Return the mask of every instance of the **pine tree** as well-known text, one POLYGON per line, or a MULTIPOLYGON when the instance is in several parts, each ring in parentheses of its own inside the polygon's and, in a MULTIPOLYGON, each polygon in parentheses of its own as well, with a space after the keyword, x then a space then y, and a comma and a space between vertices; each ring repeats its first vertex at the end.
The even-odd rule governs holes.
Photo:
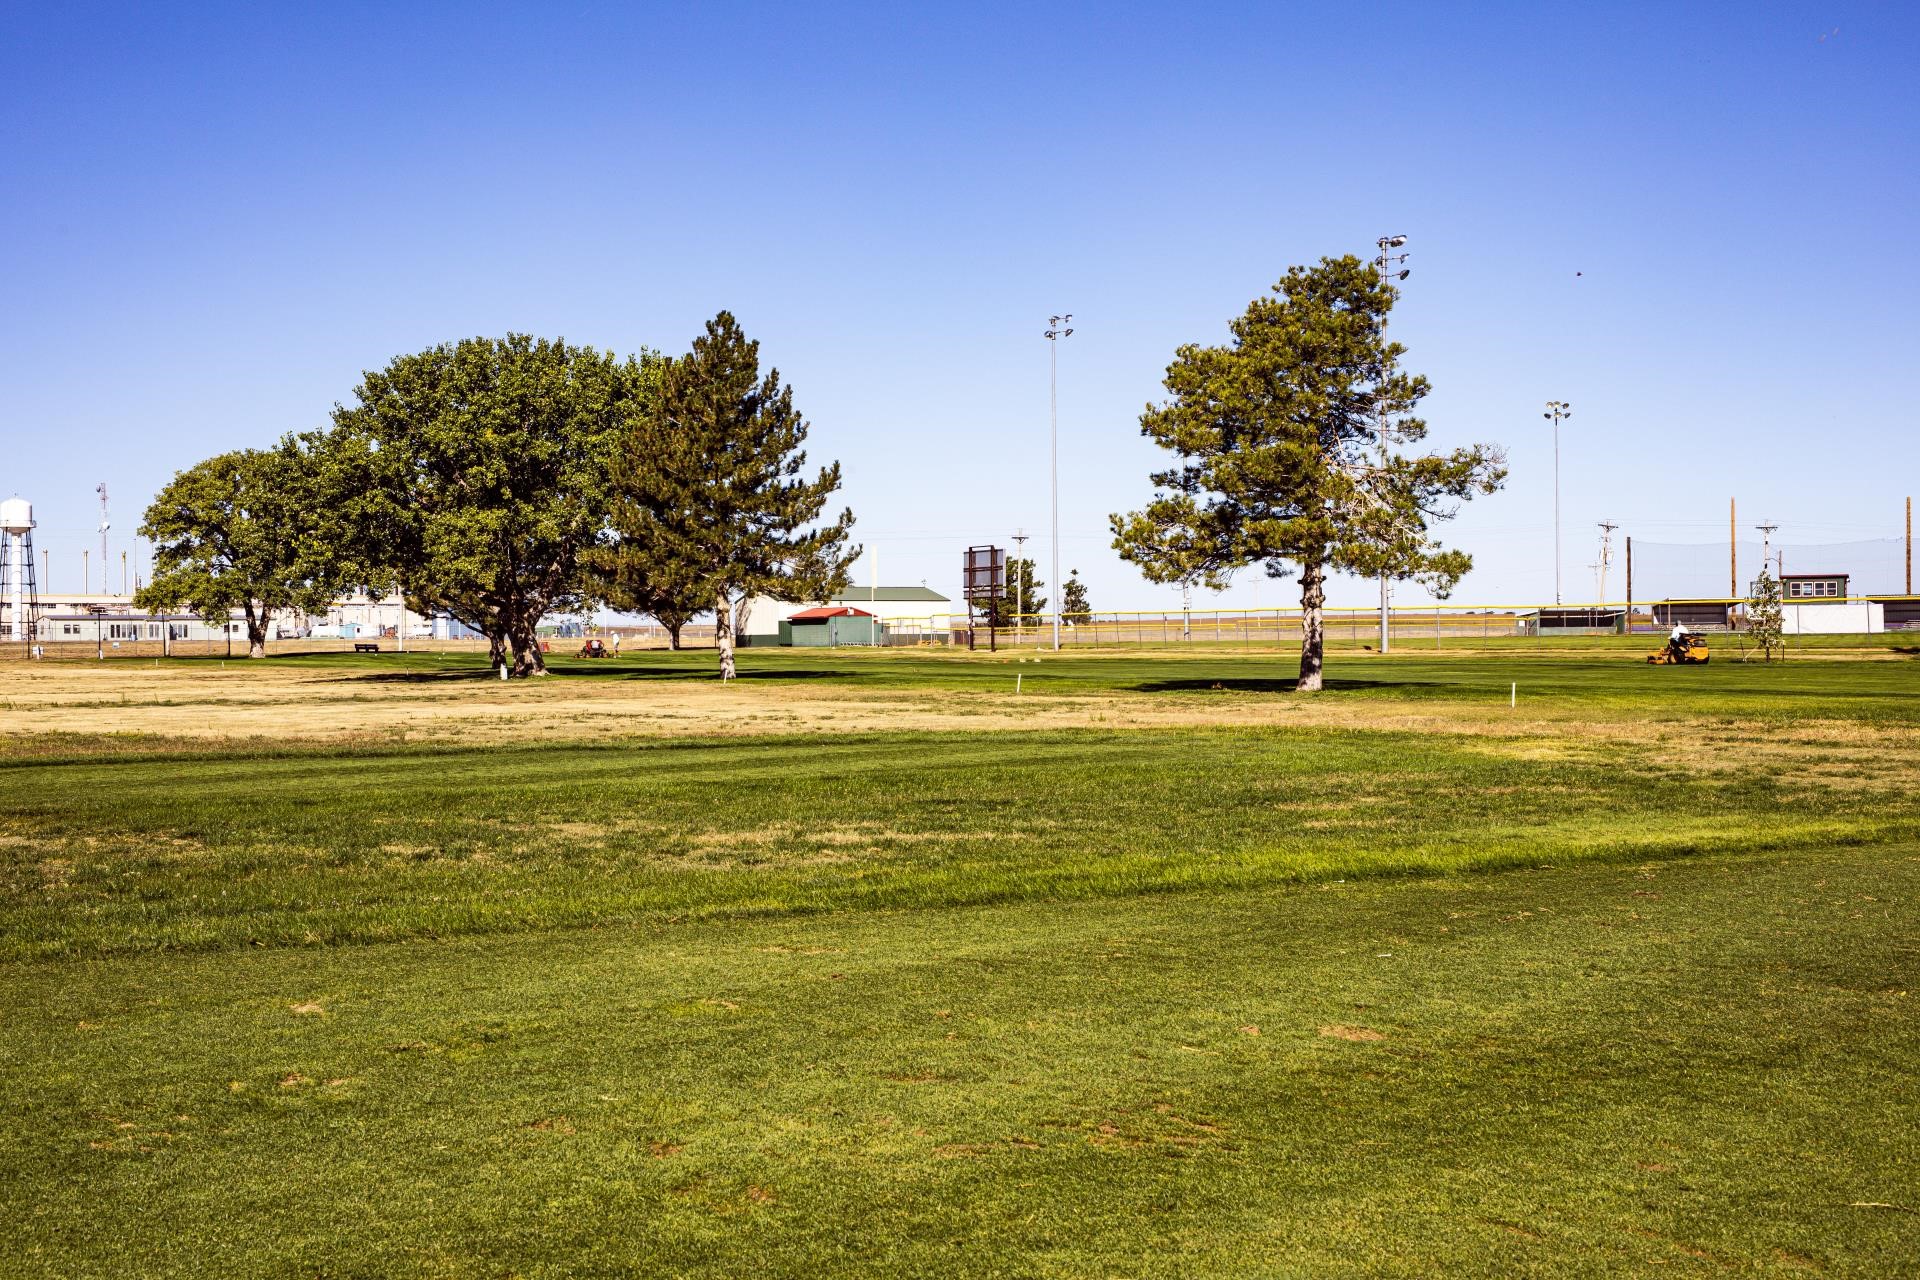
POLYGON ((680 650, 682 628, 710 605, 711 595, 704 584, 660 560, 632 535, 634 530, 643 528, 631 512, 616 511, 612 521, 618 539, 613 545, 595 549, 587 561, 592 595, 613 610, 649 616, 667 630, 670 650, 680 650))
POLYGON ((1078 578, 1078 569, 1073 569, 1062 589, 1062 612, 1064 620, 1082 624, 1089 620, 1092 613, 1084 583, 1078 578))
POLYGON ((1141 432, 1180 458, 1180 464, 1151 476, 1159 491, 1142 511, 1111 517, 1116 549, 1151 581, 1224 587, 1239 569, 1256 565, 1272 579, 1300 575, 1302 608, 1301 692, 1322 688, 1325 584, 1328 571, 1418 580, 1442 596, 1472 564, 1466 553, 1441 548, 1429 535, 1430 526, 1454 514, 1449 502, 1495 491, 1505 478, 1504 458, 1496 447, 1480 446, 1410 457, 1380 449, 1377 433, 1384 410, 1389 446, 1418 442, 1427 426, 1411 413, 1428 391, 1427 380, 1398 371, 1401 346, 1386 341, 1384 328, 1396 291, 1358 258, 1347 256, 1295 268, 1232 323, 1228 347, 1181 346, 1163 383, 1173 398, 1142 413, 1141 432))
POLYGON ((782 385, 776 368, 760 376, 758 343, 745 337, 732 315, 724 311, 708 323, 689 354, 663 362, 651 405, 622 436, 613 470, 616 516, 622 543, 634 547, 649 567, 645 572, 665 578, 676 601, 702 596, 713 610, 722 679, 734 678, 736 609, 754 594, 789 601, 827 598, 847 585, 847 567, 861 550, 847 541, 854 515, 846 509, 829 525, 816 524, 841 480, 838 462, 822 467, 811 480, 803 475, 808 424, 793 407, 791 387, 782 385))
POLYGON ((1017 625, 1016 615, 1029 621, 1045 611, 1047 603, 1043 590, 1046 584, 1036 576, 1034 561, 1017 557, 1007 561, 1007 583, 1005 596, 981 609, 981 624, 1009 630, 1017 625))

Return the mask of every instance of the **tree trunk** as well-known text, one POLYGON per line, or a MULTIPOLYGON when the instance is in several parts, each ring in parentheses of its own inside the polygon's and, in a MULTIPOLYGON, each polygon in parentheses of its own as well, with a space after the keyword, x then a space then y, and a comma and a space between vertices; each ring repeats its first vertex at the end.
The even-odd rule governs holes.
POLYGON ((723 592, 716 601, 715 643, 720 655, 720 670, 723 681, 729 681, 737 676, 734 649, 733 618, 730 603, 723 592))
POLYGON ((1302 648, 1299 678, 1296 687, 1296 692, 1316 692, 1323 688, 1324 636, 1324 562, 1314 561, 1302 563, 1302 648))
POLYGON ((489 664, 491 669, 497 670, 509 666, 508 647, 504 630, 488 632, 489 650, 489 664))
POLYGON ((670 650, 677 651, 681 649, 681 624, 676 624, 667 625, 670 650))
POLYGON ((246 606, 246 621, 249 645, 249 658, 263 658, 266 653, 266 630, 270 612, 264 605, 257 613, 251 601, 246 606))
POLYGON ((508 638, 513 655, 512 675, 520 677, 543 676, 547 674, 537 635, 536 619, 514 619, 508 623, 508 638))

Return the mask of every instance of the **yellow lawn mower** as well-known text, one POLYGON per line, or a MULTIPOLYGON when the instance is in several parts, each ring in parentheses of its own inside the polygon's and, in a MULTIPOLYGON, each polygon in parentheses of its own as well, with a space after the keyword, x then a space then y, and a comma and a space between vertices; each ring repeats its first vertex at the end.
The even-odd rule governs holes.
POLYGON ((1689 632, 1684 634, 1678 639, 1670 640, 1666 645, 1648 656, 1648 664, 1659 665, 1705 664, 1710 660, 1709 646, 1704 636, 1689 632))

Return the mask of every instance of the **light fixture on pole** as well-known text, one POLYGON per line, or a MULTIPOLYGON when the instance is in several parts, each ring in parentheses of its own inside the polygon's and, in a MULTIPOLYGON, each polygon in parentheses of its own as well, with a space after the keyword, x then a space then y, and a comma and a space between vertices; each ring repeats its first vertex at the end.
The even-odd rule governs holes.
POLYGON ((1015 620, 1016 645, 1023 637, 1024 618, 1026 603, 1024 593, 1026 577, 1030 576, 1030 572, 1025 568, 1024 545, 1028 538, 1023 527, 1011 537, 1017 548, 1013 569, 1016 586, 1016 607, 1015 620))
POLYGON ((1555 582, 1555 604, 1559 606, 1562 602, 1561 585, 1561 554, 1559 464, 1559 429, 1561 421, 1572 416, 1570 403, 1551 399, 1547 404, 1543 417, 1554 422, 1554 458, 1555 582))
MULTIPOLYGON (((1393 254, 1391 250, 1402 248, 1408 241, 1405 235, 1381 236, 1376 242, 1378 254, 1373 263, 1383 285, 1391 291, 1393 282, 1406 280, 1411 271, 1403 266, 1409 253, 1393 254)), ((1384 653, 1390 650, 1390 578, 1384 568, 1380 576, 1379 637, 1379 651, 1384 653)), ((1378 437, 1382 469, 1387 468, 1389 455, 1389 411, 1386 399, 1382 395, 1378 408, 1378 437)), ((1384 382, 1390 370, 1383 366, 1381 377, 1384 382)), ((1383 314, 1381 324, 1383 333, 1386 321, 1383 314)))
MULTIPOLYGON (((1057 378, 1057 353, 1059 340, 1071 335, 1074 330, 1069 326, 1073 316, 1069 313, 1049 317, 1049 326, 1044 335, 1050 342, 1050 414, 1052 530, 1051 573, 1056 594, 1062 591, 1059 551, 1057 378)), ((1056 598, 1052 625, 1052 648, 1057 651, 1061 646, 1060 622, 1061 600, 1056 598)))

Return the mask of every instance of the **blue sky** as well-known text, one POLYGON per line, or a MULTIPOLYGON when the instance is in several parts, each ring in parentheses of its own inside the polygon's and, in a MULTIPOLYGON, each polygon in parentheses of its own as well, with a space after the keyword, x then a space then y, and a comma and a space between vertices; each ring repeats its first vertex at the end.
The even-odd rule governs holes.
MULTIPOLYGON (((1077 331, 1060 352, 1063 560, 1089 580, 1097 608, 1156 607, 1173 595, 1144 583, 1109 550, 1105 516, 1144 501, 1158 456, 1136 425, 1178 343, 1222 340, 1227 320, 1292 264, 1407 233, 1414 258, 1394 332, 1436 387, 1426 406, 1435 444, 1499 441, 1512 457, 1509 489, 1468 509, 1447 534, 1478 561, 1455 600, 1528 601, 1552 596, 1552 450, 1543 401, 1574 403, 1562 442, 1566 595, 1584 597, 1599 519, 1644 542, 1724 539, 1728 497, 1799 543, 1899 535, 1902 499, 1920 486, 1911 382, 1916 325, 1920 9, 1893 3, 1268 5, 1234 6, 325 5, 7 6, 0 55, 7 305, 0 312, 0 489, 35 501, 54 590, 76 587, 101 481, 113 492, 115 564, 147 501, 174 471, 210 454, 321 424, 366 368, 447 339, 520 330, 611 348, 681 350, 716 309, 731 308, 794 387, 818 458, 836 458, 882 579, 955 590, 960 548, 1028 529, 1046 565, 1047 315, 1071 310, 1077 331)), ((1295 589, 1245 576, 1223 603, 1276 603, 1295 589)), ((1334 600, 1364 604, 1371 588, 1349 582, 1334 600)))

